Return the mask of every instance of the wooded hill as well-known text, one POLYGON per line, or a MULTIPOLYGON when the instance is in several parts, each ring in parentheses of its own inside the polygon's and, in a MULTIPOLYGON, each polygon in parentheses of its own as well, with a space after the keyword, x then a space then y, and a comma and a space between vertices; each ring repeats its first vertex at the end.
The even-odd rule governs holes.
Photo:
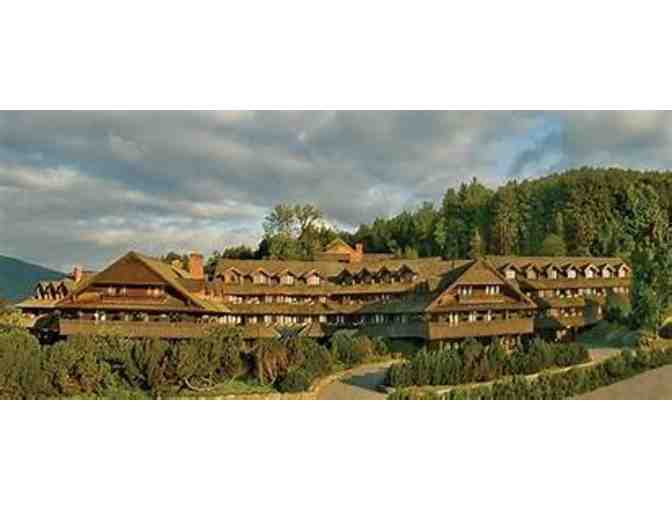
POLYGON ((37 282, 43 280, 54 280, 63 278, 65 274, 16 259, 3 256, 0 255, 0 298, 15 302, 19 301, 31 295, 34 287, 37 282))
POLYGON ((264 221, 264 238, 256 249, 244 246, 231 247, 212 255, 207 268, 212 269, 218 258, 264 259, 309 259, 337 236, 352 245, 362 241, 368 253, 393 253, 404 258, 435 256, 458 259, 483 255, 553 256, 620 256, 629 261, 638 240, 644 235, 655 234, 651 229, 667 230, 672 214, 672 172, 583 167, 534 179, 520 181, 512 180, 496 189, 486 187, 476 179, 446 191, 440 203, 425 202, 414 210, 407 210, 391 218, 378 217, 370 224, 361 224, 355 232, 333 230, 321 224, 322 214, 314 205, 278 204, 264 221))
POLYGON ((475 254, 502 255, 533 255, 622 256, 628 259, 634 249, 637 222, 655 216, 657 220, 641 228, 667 228, 672 212, 672 173, 605 168, 584 167, 536 179, 509 182, 495 190, 489 189, 476 180, 446 191, 441 204, 426 203, 414 211, 406 211, 390 219, 378 218, 370 225, 363 225, 353 234, 344 236, 349 242, 364 242, 368 252, 390 251, 409 256, 440 256, 462 258, 475 254))

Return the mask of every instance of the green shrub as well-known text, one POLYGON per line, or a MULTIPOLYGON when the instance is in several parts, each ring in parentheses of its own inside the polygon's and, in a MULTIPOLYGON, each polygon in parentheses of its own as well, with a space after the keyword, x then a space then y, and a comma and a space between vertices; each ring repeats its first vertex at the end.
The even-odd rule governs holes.
POLYGON ((492 384, 469 388, 460 387, 441 395, 412 388, 397 390, 387 398, 400 400, 417 399, 468 400, 534 400, 539 399, 552 400, 567 399, 614 383, 645 371, 672 363, 672 349, 638 349, 634 351, 623 351, 620 356, 608 359, 600 364, 574 368, 564 372, 542 374, 532 380, 518 375, 510 379, 500 380, 492 384))
POLYGON ((382 349, 381 345, 377 345, 369 337, 363 336, 358 336, 344 332, 335 334, 331 340, 331 354, 336 361, 349 368, 364 363, 368 361, 376 356, 376 349, 382 349))
POLYGON ((396 388, 409 386, 452 385, 492 381, 507 375, 529 375, 554 367, 567 367, 587 362, 590 358, 588 351, 584 346, 577 344, 549 344, 539 340, 532 342, 527 351, 521 348, 509 354, 499 342, 494 342, 486 347, 476 340, 471 339, 466 341, 456 349, 446 348, 431 351, 424 349, 418 352, 411 360, 395 366, 389 370, 386 379, 386 384, 396 388))
POLYGON ((43 369, 44 355, 38 341, 29 333, 16 329, 7 328, 0 333, 0 399, 33 399, 45 397, 50 393, 47 379, 43 369))
POLYGON ((554 345, 552 349, 554 354, 553 365, 560 367, 567 367, 589 362, 591 358, 588 349, 583 344, 575 343, 563 343, 554 345))
POLYGON ((48 348, 45 365, 46 375, 56 394, 71 397, 79 394, 94 393, 102 384, 110 370, 110 366, 101 361, 98 354, 99 346, 93 339, 85 336, 75 336, 67 341, 59 342, 48 348))
POLYGON ((380 337, 375 337, 371 339, 373 346, 374 354, 379 357, 383 357, 390 354, 390 350, 388 344, 384 338, 380 337))
POLYGON ((316 340, 310 338, 300 337, 290 340, 287 344, 289 358, 290 370, 295 370, 301 368, 313 379, 327 375, 333 372, 334 365, 332 357, 327 348, 319 344, 316 340))
POLYGON ((313 381, 313 379, 306 369, 299 368, 288 373, 281 381, 279 385, 279 390, 284 393, 296 393, 308 391, 313 381))

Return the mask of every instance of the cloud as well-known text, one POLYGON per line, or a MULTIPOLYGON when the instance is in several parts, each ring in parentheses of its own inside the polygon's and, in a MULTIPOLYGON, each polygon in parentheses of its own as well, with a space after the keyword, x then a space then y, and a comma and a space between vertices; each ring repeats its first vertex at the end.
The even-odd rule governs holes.
POLYGON ((422 200, 439 200, 445 189, 476 177, 493 186, 508 178, 524 178, 583 164, 618 164, 637 167, 668 168, 672 160, 672 116, 667 112, 516 112, 308 111, 286 112, 276 111, 189 112, 181 111, 21 112, 0 112, 0 252, 63 268, 76 261, 97 266, 131 248, 157 253, 171 249, 199 249, 206 251, 241 242, 255 243, 260 233, 261 220, 271 206, 282 201, 315 202, 325 211, 331 224, 348 227, 418 205, 422 200))

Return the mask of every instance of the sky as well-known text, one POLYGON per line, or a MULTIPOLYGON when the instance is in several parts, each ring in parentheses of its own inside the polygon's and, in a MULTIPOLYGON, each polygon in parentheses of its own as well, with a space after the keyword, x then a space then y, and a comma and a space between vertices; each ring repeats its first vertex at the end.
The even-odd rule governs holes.
POLYGON ((475 177, 493 187, 512 179, 524 179, 583 165, 663 169, 672 168, 672 113, 661 111, 269 111, 0 111, 0 253, 66 271, 76 263, 95 270, 132 249, 152 255, 197 250, 209 255, 213 250, 243 243, 255 246, 261 234, 261 222, 272 206, 282 202, 310 202, 319 206, 331 224, 345 229, 419 205, 426 200, 439 201, 445 190, 475 177))

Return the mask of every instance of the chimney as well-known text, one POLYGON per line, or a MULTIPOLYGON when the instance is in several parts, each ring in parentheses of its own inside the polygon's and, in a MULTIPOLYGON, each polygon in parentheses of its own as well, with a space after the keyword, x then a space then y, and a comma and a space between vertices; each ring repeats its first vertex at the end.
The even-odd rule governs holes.
POLYGON ((72 276, 73 279, 75 283, 79 283, 81 280, 83 276, 83 270, 81 266, 77 265, 73 267, 72 276))
POLYGON ((356 243, 355 247, 355 251, 356 252, 351 255, 351 263, 361 263, 363 259, 364 249, 363 243, 356 243))
POLYGON ((192 279, 199 280, 204 280, 204 258, 202 254, 196 252, 192 252, 189 254, 188 269, 191 275, 192 279))

